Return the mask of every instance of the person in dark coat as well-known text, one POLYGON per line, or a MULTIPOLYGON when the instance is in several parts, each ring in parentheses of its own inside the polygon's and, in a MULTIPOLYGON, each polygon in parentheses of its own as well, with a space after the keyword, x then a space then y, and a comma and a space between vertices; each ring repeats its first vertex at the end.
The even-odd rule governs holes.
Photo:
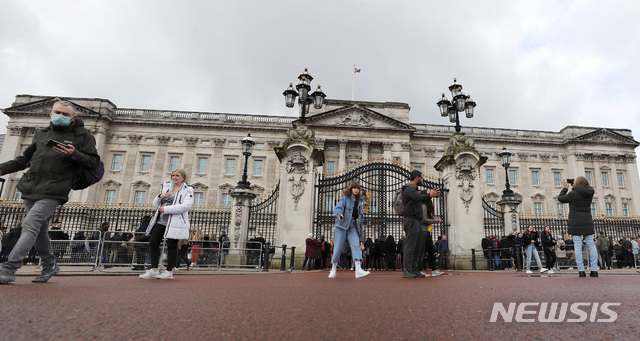
POLYGON ((555 246, 557 243, 555 238, 551 235, 550 230, 550 226, 546 225, 542 234, 541 239, 542 246, 545 256, 546 263, 548 270, 549 275, 554 273, 553 268, 555 265, 557 258, 555 252, 555 246))
POLYGON ((491 257, 490 256, 489 249, 491 246, 491 241, 488 237, 484 237, 481 241, 481 245, 483 250, 484 257, 489 261, 491 257))
POLYGON ((437 244, 437 252, 439 259, 439 270, 442 271, 448 268, 448 251, 449 253, 448 241, 446 235, 443 235, 442 237, 437 244))
POLYGON ((533 256, 541 273, 547 271, 547 269, 543 267, 536 247, 539 243, 538 239, 539 237, 533 226, 529 225, 526 230, 522 237, 523 245, 525 249, 526 253, 526 273, 531 275, 532 271, 530 269, 532 256, 533 256))
POLYGON ((396 248, 397 246, 393 236, 389 234, 385 241, 385 253, 386 269, 389 270, 396 270, 396 248))
POLYGON ((310 272, 313 262, 314 262, 315 250, 316 241, 313 237, 313 233, 309 233, 308 237, 305 241, 306 246, 305 255, 305 259, 302 266, 303 271, 305 266, 308 262, 308 269, 310 272))
POLYGON ((317 270, 321 269, 322 253, 322 241, 318 239, 316 239, 316 243, 314 246, 314 269, 317 270))
POLYGON ((633 266, 633 262, 632 245, 631 241, 624 237, 623 236, 620 243, 622 252, 623 264, 628 268, 632 267, 633 266))
POLYGON ((3 252, 5 256, 2 262, 6 261, 8 256, 11 252, 18 241, 22 232, 22 224, 19 222, 14 228, 4 235, 3 240, 3 252))
POLYGON ((506 236, 502 236, 499 241, 498 246, 500 250, 500 258, 502 262, 503 267, 502 269, 508 270, 512 268, 513 264, 513 263, 511 259, 511 249, 509 248, 509 244, 506 236))
POLYGON ((568 232, 573 237, 575 251, 576 261, 580 277, 586 277, 584 266, 582 251, 582 239, 585 239, 589 253, 591 273, 590 277, 598 277, 598 255, 593 236, 595 232, 594 223, 591 214, 591 205, 595 191, 589 184, 588 180, 584 177, 580 176, 575 179, 573 183, 573 189, 568 191, 570 184, 565 178, 562 182, 563 188, 558 197, 558 201, 562 203, 569 203, 568 232))

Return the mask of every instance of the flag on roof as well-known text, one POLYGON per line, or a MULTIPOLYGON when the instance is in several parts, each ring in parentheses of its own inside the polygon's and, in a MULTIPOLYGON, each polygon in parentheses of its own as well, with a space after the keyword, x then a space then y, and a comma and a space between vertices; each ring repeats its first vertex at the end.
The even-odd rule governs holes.
POLYGON ((354 67, 354 73, 360 73, 361 71, 362 70, 354 67))

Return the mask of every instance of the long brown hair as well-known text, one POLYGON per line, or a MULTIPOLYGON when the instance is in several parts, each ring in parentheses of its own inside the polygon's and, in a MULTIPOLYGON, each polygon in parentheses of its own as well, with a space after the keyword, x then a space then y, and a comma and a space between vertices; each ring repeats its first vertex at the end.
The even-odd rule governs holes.
POLYGON ((587 178, 582 176, 580 176, 575 179, 574 186, 580 186, 578 185, 588 186, 589 184, 589 182, 587 178))
POLYGON ((359 189, 360 190, 356 196, 355 197, 356 200, 359 201, 362 193, 362 189, 359 183, 355 182, 352 182, 346 189, 341 192, 341 193, 344 197, 345 195, 350 196, 352 195, 352 189, 355 188, 359 189))

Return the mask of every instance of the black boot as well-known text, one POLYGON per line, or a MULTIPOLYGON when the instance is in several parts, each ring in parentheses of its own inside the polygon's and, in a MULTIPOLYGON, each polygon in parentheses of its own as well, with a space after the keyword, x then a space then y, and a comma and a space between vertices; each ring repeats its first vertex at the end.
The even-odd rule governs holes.
POLYGON ((585 271, 579 271, 579 277, 586 277, 586 275, 585 271))
POLYGON ((598 277, 598 272, 596 271, 591 271, 590 273, 590 277, 598 277))

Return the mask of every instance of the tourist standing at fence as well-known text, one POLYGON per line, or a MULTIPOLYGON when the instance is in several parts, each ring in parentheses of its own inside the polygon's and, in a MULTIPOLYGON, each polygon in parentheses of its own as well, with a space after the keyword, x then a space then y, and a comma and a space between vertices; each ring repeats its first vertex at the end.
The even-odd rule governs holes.
POLYGON ((385 241, 385 254, 386 270, 390 270, 395 271, 396 269, 396 249, 397 245, 394 239, 393 235, 388 235, 388 236, 385 241))
POLYGON ((17 186, 21 193, 25 208, 25 217, 22 223, 23 233, 0 271, 0 284, 15 283, 15 273, 22 265, 23 259, 34 245, 40 256, 43 271, 32 281, 43 283, 59 271, 51 246, 48 234, 48 221, 57 206, 68 201, 70 192, 75 181, 77 168, 98 169, 100 159, 95 146, 95 139, 89 131, 76 122, 75 108, 70 102, 56 101, 50 111, 50 125, 35 132, 31 144, 25 148, 23 154, 10 161, 0 164, 0 175, 5 175, 29 168, 21 178, 17 186), (74 147, 82 140, 82 152, 74 147))
POLYGON ((553 269, 555 265, 557 258, 555 252, 555 246, 557 243, 556 239, 551 235, 550 230, 550 226, 546 225, 542 234, 541 238, 543 251, 545 255, 545 259, 549 275, 554 273, 553 269))
POLYGON ((591 214, 591 205, 595 191, 586 178, 581 176, 576 178, 573 183, 573 189, 569 191, 569 183, 565 178, 562 182, 563 188, 558 197, 558 201, 562 203, 569 203, 568 232, 572 236, 577 265, 580 277, 586 277, 582 251, 582 240, 584 237, 589 253, 591 273, 590 277, 598 277, 598 255, 593 236, 595 232, 594 223, 591 214))
POLYGON ((410 173, 409 178, 410 182, 402 187, 402 202, 405 208, 403 215, 403 225, 406 237, 404 243, 404 262, 403 266, 404 270, 402 276, 404 278, 422 278, 427 277, 419 271, 421 250, 422 234, 422 230, 421 223, 424 218, 421 205, 432 198, 439 196, 440 192, 438 189, 431 190, 428 194, 423 191, 419 193, 418 187, 422 185, 423 177, 420 171, 415 170, 410 173))
POLYGON ((342 192, 342 196, 338 203, 334 209, 335 224, 334 231, 334 238, 335 242, 332 260, 332 268, 328 278, 336 278, 337 265, 340 257, 340 252, 344 244, 346 239, 350 247, 351 252, 355 267, 355 277, 358 278, 369 275, 370 272, 361 269, 362 253, 359 243, 363 242, 363 233, 362 229, 364 217, 363 210, 363 204, 361 200, 361 186, 357 183, 353 182, 342 192))
POLYGON ((172 269, 176 263, 177 253, 177 244, 179 239, 188 239, 190 225, 188 213, 193 204, 193 187, 186 185, 187 177, 183 169, 177 169, 171 172, 171 181, 163 183, 161 187, 161 193, 153 199, 153 205, 156 211, 149 224, 146 234, 151 236, 150 241, 151 269, 138 277, 145 279, 155 278, 162 279, 173 279, 172 269), (168 248, 167 271, 159 272, 160 247, 163 237, 168 248))
POLYGON ((536 248, 539 244, 538 235, 533 226, 529 225, 524 233, 522 237, 523 245, 525 247, 526 257, 526 273, 531 275, 532 271, 530 270, 532 254, 535 259, 538 267, 541 273, 547 271, 547 269, 542 267, 542 264, 538 252, 536 248))
POLYGON ((60 221, 57 218, 50 227, 49 234, 51 242, 52 248, 53 253, 56 259, 63 258, 66 251, 68 245, 68 241, 70 237, 67 233, 62 230, 62 226, 60 221))
POLYGON ((442 235, 442 237, 437 246, 437 253, 439 261, 439 264, 438 264, 440 272, 444 270, 449 268, 448 259, 449 248, 448 243, 447 237, 446 235, 442 235))
POLYGON ((640 244, 638 244, 638 242, 634 237, 630 237, 632 246, 632 251, 634 262, 634 268, 637 264, 638 258, 638 255, 640 251, 640 244))
POLYGON ((608 238, 604 234, 601 230, 597 239, 597 245, 596 245, 602 259, 601 269, 611 269, 611 256, 609 251, 611 244, 608 238))
POLYGON ((314 261, 316 240, 313 237, 313 233, 308 233, 308 237, 305 241, 306 248, 305 251, 305 260, 303 261, 302 270, 303 271, 306 264, 308 263, 308 270, 310 271, 313 263, 314 261))
POLYGON ((191 239, 191 261, 196 268, 198 263, 200 256, 200 252, 202 248, 203 242, 203 235, 202 231, 198 229, 199 230, 196 230, 191 239))
POLYGON ((432 201, 428 200, 427 202, 423 203, 422 208, 424 217, 421 223, 423 235, 423 240, 422 244, 423 248, 422 254, 420 260, 425 263, 425 267, 421 266, 421 269, 426 269, 427 267, 432 270, 431 276, 438 276, 443 274, 436 268, 435 261, 435 257, 436 251, 433 243, 432 236, 433 224, 440 223, 442 218, 435 217, 435 210, 432 201))

